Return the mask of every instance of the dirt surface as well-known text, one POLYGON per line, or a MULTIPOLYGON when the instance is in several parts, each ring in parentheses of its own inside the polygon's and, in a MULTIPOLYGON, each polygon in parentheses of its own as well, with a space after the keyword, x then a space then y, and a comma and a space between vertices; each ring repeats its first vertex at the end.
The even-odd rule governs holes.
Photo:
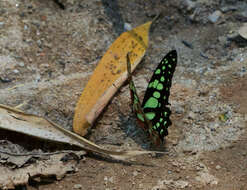
MULTIPOLYGON (((134 158, 126 162, 118 162, 90 155, 78 164, 78 172, 67 175, 64 179, 36 185, 30 184, 26 188, 43 190, 62 189, 187 189, 243 190, 247 189, 247 122, 247 77, 246 73, 247 63, 247 40, 238 35, 238 30, 247 20, 247 5, 246 1, 228 0, 201 0, 193 1, 187 0, 129 1, 85 0, 81 1, 73 0, 54 1, 50 0, 1 0, 0 5, 0 103, 12 106, 22 105, 21 109, 28 113, 37 114, 48 118, 68 129, 72 130, 72 122, 75 106, 80 94, 98 62, 112 42, 126 29, 135 27, 153 19, 158 13, 162 13, 161 17, 156 23, 151 31, 149 48, 145 57, 134 73, 134 78, 139 94, 143 98, 148 81, 154 69, 165 54, 170 50, 175 48, 178 52, 179 59, 173 81, 170 99, 172 114, 171 119, 173 124, 169 129, 169 133, 163 148, 167 153, 163 155, 148 155, 134 158)), ((129 105, 130 100, 128 87, 124 85, 114 97, 90 133, 87 138, 107 148, 136 149, 153 149, 142 130, 137 126, 129 105)), ((6 138, 0 135, 1 140, 6 138)))

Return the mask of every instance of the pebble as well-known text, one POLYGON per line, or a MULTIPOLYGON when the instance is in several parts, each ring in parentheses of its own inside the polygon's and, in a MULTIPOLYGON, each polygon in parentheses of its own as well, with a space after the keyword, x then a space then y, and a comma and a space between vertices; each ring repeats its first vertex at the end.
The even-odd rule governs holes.
POLYGON ((188 187, 189 183, 190 182, 179 180, 176 185, 179 186, 177 187, 183 189, 187 187, 188 187))
POLYGON ((136 172, 135 170, 133 173, 133 176, 137 176, 138 174, 137 170, 136 172))
POLYGON ((24 25, 24 30, 28 30, 28 26, 26 25, 24 25))
POLYGON ((108 181, 111 183, 113 183, 113 176, 109 178, 108 181))
POLYGON ((222 15, 221 11, 218 10, 212 13, 212 14, 208 16, 208 20, 212 23, 216 23, 221 16, 222 15))
POLYGON ((225 7, 221 7, 220 10, 224 13, 226 13, 230 11, 236 11, 237 9, 237 7, 233 6, 223 6, 225 7))
POLYGON ((177 162, 175 161, 171 163, 173 164, 172 165, 175 167, 179 167, 181 165, 177 162))
POLYGON ((216 167, 217 170, 221 169, 221 167, 222 166, 218 165, 216 167))
POLYGON ((37 45, 41 48, 42 47, 42 43, 41 40, 37 40, 37 45))
POLYGON ((189 20, 192 22, 198 22, 199 21, 197 15, 197 11, 196 10, 189 16, 189 20))
POLYGON ((13 80, 3 77, 0 76, 0 82, 4 83, 8 83, 12 81, 13 80))
POLYGON ((199 164, 198 166, 201 168, 204 168, 204 165, 200 163, 199 164))
POLYGON ((186 0, 184 1, 187 11, 191 11, 192 10, 196 7, 196 3, 190 0, 186 0))
POLYGON ((196 170, 198 171, 202 170, 202 168, 198 166, 196 166, 196 170))
POLYGON ((220 43, 221 44, 224 46, 229 44, 229 41, 228 41, 226 36, 220 36, 219 35, 218 40, 220 43))
POLYGON ((76 184, 72 187, 74 187, 74 189, 81 189, 82 187, 82 185, 80 184, 76 184))
POLYGON ((218 183, 218 181, 217 180, 213 180, 210 184, 211 185, 217 185, 218 183))
POLYGON ((19 70, 15 69, 12 71, 16 74, 20 73, 19 72, 19 70))
POLYGON ((194 112, 190 111, 187 117, 188 119, 195 120, 197 116, 196 115, 194 112))
POLYGON ((24 67, 26 65, 22 62, 21 62, 17 64, 21 67, 24 67))
POLYGON ((125 31, 129 31, 132 30, 132 27, 130 23, 124 23, 124 29, 125 31))
POLYGON ((4 22, 0 22, 0 27, 1 29, 4 25, 4 22))

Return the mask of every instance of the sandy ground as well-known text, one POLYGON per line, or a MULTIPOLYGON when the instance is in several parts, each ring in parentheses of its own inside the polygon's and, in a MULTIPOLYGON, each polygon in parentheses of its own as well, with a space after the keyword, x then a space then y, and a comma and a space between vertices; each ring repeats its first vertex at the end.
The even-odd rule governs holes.
MULTIPOLYGON (((28 189, 39 189, 43 190, 62 189, 188 189, 242 190, 247 189, 247 134, 246 130, 247 110, 247 78, 246 73, 247 55, 246 40, 239 37, 237 31, 247 20, 246 12, 247 8, 247 3, 243 1, 226 1, 199 0, 195 1, 179 0, 138 1, 74 0, 63 1, 41 0, 0 0, 0 103, 12 106, 16 106, 25 103, 22 108, 25 112, 42 115, 48 118, 68 129, 72 130, 72 122, 75 106, 80 94, 98 62, 112 42, 128 27, 135 27, 150 20, 161 11, 162 16, 157 22, 150 35, 150 46, 144 59, 134 73, 134 78, 139 94, 143 97, 148 82, 154 69, 165 54, 170 50, 175 48, 178 52, 179 59, 176 71, 174 75, 170 99, 172 114, 171 119, 173 124, 169 129, 169 134, 163 149, 168 153, 162 156, 148 155, 134 158, 126 162, 117 162, 92 155, 88 156, 78 164, 78 172, 68 175, 60 181, 55 181, 27 186, 28 189)), ((130 100, 128 86, 123 86, 102 114, 87 138, 107 148, 136 149, 150 149, 150 144, 144 133, 137 126, 129 105, 130 100)))

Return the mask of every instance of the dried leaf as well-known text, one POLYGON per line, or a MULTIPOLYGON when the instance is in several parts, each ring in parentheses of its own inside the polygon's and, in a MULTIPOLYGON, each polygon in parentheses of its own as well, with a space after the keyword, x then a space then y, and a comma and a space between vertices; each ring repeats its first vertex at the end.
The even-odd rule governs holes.
POLYGON ((73 130, 78 134, 82 136, 86 135, 88 129, 99 115, 103 109, 115 93, 127 78, 126 65, 126 56, 129 51, 132 65, 132 70, 134 70, 137 65, 141 60, 144 55, 148 45, 148 39, 149 29, 152 22, 148 22, 130 31, 125 32, 118 37, 110 47, 100 61, 89 81, 83 91, 76 106, 73 124, 73 130))
MULTIPOLYGON (((57 180, 58 180, 62 179, 65 175, 66 173, 71 172, 76 170, 76 162, 71 160, 65 164, 60 160, 66 155, 64 154, 57 154, 55 155, 51 155, 49 159, 47 160, 42 160, 38 161, 34 164, 21 168, 16 169, 14 170, 10 168, 2 166, 1 164, 0 169, 0 189, 13 189, 16 187, 15 186, 27 184, 30 179, 30 178, 35 179, 42 176, 45 177, 55 176, 57 180)), ((40 181, 42 181, 41 178, 40 181)))
MULTIPOLYGON (((124 160, 130 157, 150 153, 156 153, 153 151, 140 151, 136 150, 124 151, 117 151, 107 150, 82 137, 79 135, 65 129, 51 121, 48 120, 41 117, 30 114, 27 114, 19 110, 0 104, 0 129, 8 130, 20 133, 41 139, 52 141, 65 143, 70 145, 74 145, 88 151, 97 153, 116 159, 120 160, 124 160)), ((162 152, 155 152, 160 153, 162 152)))

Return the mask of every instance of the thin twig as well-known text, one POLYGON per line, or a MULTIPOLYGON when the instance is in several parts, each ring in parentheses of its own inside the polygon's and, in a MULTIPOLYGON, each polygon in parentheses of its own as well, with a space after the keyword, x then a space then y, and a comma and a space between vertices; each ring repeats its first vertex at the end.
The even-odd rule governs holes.
POLYGON ((59 154, 64 153, 70 153, 73 151, 59 151, 48 153, 14 153, 6 151, 0 150, 0 153, 6 154, 12 156, 43 156, 59 154))

